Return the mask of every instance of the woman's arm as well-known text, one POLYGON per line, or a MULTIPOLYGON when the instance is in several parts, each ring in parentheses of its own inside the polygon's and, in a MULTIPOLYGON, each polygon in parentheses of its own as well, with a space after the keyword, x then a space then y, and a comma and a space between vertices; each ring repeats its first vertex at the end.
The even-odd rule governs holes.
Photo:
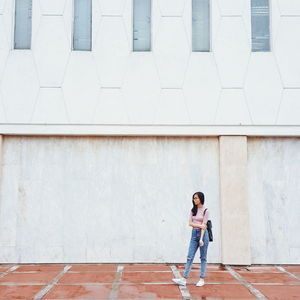
POLYGON ((194 228, 200 228, 205 230, 206 229, 206 225, 204 224, 198 224, 191 222, 189 222, 189 226, 190 226, 194 228))
POLYGON ((204 216, 203 215, 203 220, 202 224, 206 227, 204 228, 202 228, 200 238, 200 246, 203 246, 204 244, 203 239, 204 233, 206 229, 207 226, 206 226, 208 219, 208 212, 206 209, 204 216))
MULTIPOLYGON (((206 229, 202 229, 201 232, 200 239, 200 243, 199 241, 200 246, 203 246, 204 245, 203 238, 205 230, 206 229)), ((205 226, 206 228, 206 225, 205 226)))

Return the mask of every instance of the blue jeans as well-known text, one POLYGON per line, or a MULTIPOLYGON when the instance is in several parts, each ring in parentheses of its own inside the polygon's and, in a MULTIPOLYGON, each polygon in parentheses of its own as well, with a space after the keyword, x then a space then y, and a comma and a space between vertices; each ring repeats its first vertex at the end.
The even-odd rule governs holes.
POLYGON ((187 261, 183 277, 187 279, 189 275, 195 255, 197 251, 197 250, 199 246, 200 248, 201 271, 200 278, 205 278, 206 274, 207 255, 207 251, 209 242, 209 239, 207 229, 204 233, 203 239, 204 245, 200 246, 199 241, 200 243, 200 237, 201 229, 195 228, 193 228, 192 231, 190 243, 188 252, 187 261))

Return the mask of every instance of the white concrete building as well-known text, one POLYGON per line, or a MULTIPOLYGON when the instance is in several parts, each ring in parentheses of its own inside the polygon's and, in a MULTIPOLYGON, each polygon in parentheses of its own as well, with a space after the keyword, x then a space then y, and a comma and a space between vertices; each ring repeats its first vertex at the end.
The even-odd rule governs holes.
POLYGON ((264 36, 270 49, 255 49, 255 11, 252 0, 198 0, 200 5, 210 4, 206 18, 198 27, 196 9, 197 0, 152 0, 148 30, 138 32, 134 24, 135 5, 144 0, 92 0, 91 12, 82 24, 73 16, 81 13, 74 0, 32 0, 32 6, 22 7, 16 0, 0 0, 0 132, 1 138, 0 263, 73 262, 185 262, 191 232, 187 224, 194 191, 204 191, 212 222, 215 240, 209 247, 209 262, 236 264, 300 264, 300 258, 300 195, 300 0, 270 0, 268 10, 262 13, 269 22, 269 32, 264 36), (79 43, 75 36, 91 21, 92 26, 79 43), (145 35, 142 41, 149 49, 141 52, 137 32, 145 35), (91 50, 77 51, 81 41, 91 50), (196 33, 198 29, 206 33, 199 41, 196 33), (194 51, 200 45, 207 49, 194 51), (28 18, 21 19, 25 10, 28 18))

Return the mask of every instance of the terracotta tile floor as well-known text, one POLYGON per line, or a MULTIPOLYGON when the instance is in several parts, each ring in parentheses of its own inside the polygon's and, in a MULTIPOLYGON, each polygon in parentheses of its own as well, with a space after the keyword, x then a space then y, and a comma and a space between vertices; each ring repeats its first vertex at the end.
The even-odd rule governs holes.
POLYGON ((70 284, 75 283, 73 284, 92 283, 100 283, 98 282, 105 283, 111 283, 114 281, 115 277, 115 272, 109 272, 111 273, 105 272, 80 272, 74 273, 76 272, 70 273, 68 272, 63 275, 59 282, 62 284, 70 284))
POLYGON ((272 283, 291 284, 300 284, 300 281, 292 277, 288 274, 282 273, 240 273, 241 276, 249 282, 252 283, 272 283))
POLYGON ((49 299, 83 299, 172 299, 204 299, 208 300, 219 299, 255 299, 259 298, 281 300, 300 299, 300 266, 264 266, 236 267, 213 265, 208 265, 206 283, 204 287, 196 287, 195 284, 198 280, 200 272, 200 264, 194 264, 189 277, 186 287, 179 287, 173 283, 171 279, 183 273, 184 264, 76 264, 28 264, 24 265, 2 264, 0 268, 0 299, 4 300, 21 299, 49 299))
MULTIPOLYGON (((207 282, 216 283, 239 283, 239 281, 229 273, 227 272, 212 271, 208 271, 206 275, 206 280, 207 282)), ((189 275, 189 281, 192 283, 197 283, 199 279, 200 273, 200 271, 196 272, 195 271, 191 271, 189 275)), ((183 272, 181 272, 181 275, 183 275, 183 272)))

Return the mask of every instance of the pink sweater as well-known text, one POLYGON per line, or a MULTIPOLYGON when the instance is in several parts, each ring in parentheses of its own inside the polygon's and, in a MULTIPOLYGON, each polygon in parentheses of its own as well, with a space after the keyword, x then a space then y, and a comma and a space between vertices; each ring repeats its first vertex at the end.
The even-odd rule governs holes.
POLYGON ((209 219, 209 213, 207 209, 203 218, 203 215, 205 209, 206 209, 204 206, 200 208, 198 207, 197 213, 194 217, 192 214, 192 210, 190 213, 189 220, 189 222, 191 222, 199 224, 206 224, 208 219, 209 219))

